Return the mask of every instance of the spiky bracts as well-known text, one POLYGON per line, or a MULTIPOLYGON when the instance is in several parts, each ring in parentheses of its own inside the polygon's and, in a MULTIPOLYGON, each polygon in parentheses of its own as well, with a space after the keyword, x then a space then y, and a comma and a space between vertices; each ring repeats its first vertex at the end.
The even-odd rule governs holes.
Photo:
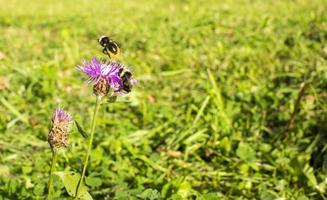
POLYGON ((48 141, 53 151, 63 147, 67 147, 68 145, 68 134, 69 124, 70 124, 72 120, 72 116, 61 108, 57 108, 54 112, 52 118, 52 123, 51 128, 49 132, 48 139, 48 141))

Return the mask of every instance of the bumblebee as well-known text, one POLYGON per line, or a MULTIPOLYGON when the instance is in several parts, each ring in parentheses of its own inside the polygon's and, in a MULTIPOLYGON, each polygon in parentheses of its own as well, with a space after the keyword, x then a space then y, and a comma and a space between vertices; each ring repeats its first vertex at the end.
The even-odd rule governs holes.
POLYGON ((111 58, 110 53, 115 55, 119 54, 120 49, 119 48, 118 44, 109 37, 107 36, 101 36, 98 40, 99 44, 103 47, 103 53, 108 55, 111 60, 111 58))
POLYGON ((133 86, 132 81, 132 74, 130 70, 129 72, 129 70, 125 68, 121 68, 118 72, 118 76, 120 77, 122 81, 122 85, 121 90, 125 91, 127 93, 131 92, 132 86, 133 86))

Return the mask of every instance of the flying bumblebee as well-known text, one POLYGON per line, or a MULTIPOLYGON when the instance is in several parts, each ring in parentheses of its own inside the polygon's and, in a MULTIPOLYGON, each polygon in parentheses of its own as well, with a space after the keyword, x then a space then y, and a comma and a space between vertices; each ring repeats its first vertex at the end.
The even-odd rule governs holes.
POLYGON ((107 36, 101 36, 98 40, 99 44, 103 47, 103 53, 108 55, 111 60, 111 58, 110 53, 115 55, 119 54, 120 49, 119 48, 118 44, 109 37, 107 36))
POLYGON ((121 68, 118 72, 118 76, 121 78, 122 82, 122 87, 121 89, 127 93, 131 92, 131 90, 133 86, 133 82, 131 70, 130 72, 129 70, 125 68, 121 68))

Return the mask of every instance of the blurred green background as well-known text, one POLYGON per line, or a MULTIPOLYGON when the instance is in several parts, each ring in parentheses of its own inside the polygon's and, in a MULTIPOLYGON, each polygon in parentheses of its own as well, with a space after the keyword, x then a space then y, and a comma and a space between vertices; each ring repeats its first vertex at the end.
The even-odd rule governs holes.
MULTIPOLYGON (((88 129, 94 102, 91 87, 84 82, 85 78, 76 68, 78 64, 93 57, 104 58, 96 39, 101 35, 111 35, 121 48, 121 54, 117 59, 132 68, 138 83, 131 94, 121 98, 115 103, 104 103, 100 112, 86 183, 94 199, 263 199, 326 199, 327 179, 327 124, 326 120, 327 94, 327 2, 323 0, 194 0, 131 1, 49 0, 0 0, 0 199, 44 199, 50 167, 51 151, 47 141, 48 128, 52 112, 58 105, 66 109, 88 129)), ((80 172, 87 143, 72 125, 69 148, 60 154, 57 170, 80 172)), ((57 199, 70 199, 61 182, 56 176, 55 187, 57 199)))

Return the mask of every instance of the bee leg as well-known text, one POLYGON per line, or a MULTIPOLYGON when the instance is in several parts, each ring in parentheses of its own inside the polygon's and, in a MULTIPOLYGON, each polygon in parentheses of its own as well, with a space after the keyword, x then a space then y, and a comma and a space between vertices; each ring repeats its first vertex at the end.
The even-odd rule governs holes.
POLYGON ((109 59, 111 59, 111 57, 109 51, 108 52, 107 48, 104 48, 102 51, 103 53, 108 55, 109 59))

